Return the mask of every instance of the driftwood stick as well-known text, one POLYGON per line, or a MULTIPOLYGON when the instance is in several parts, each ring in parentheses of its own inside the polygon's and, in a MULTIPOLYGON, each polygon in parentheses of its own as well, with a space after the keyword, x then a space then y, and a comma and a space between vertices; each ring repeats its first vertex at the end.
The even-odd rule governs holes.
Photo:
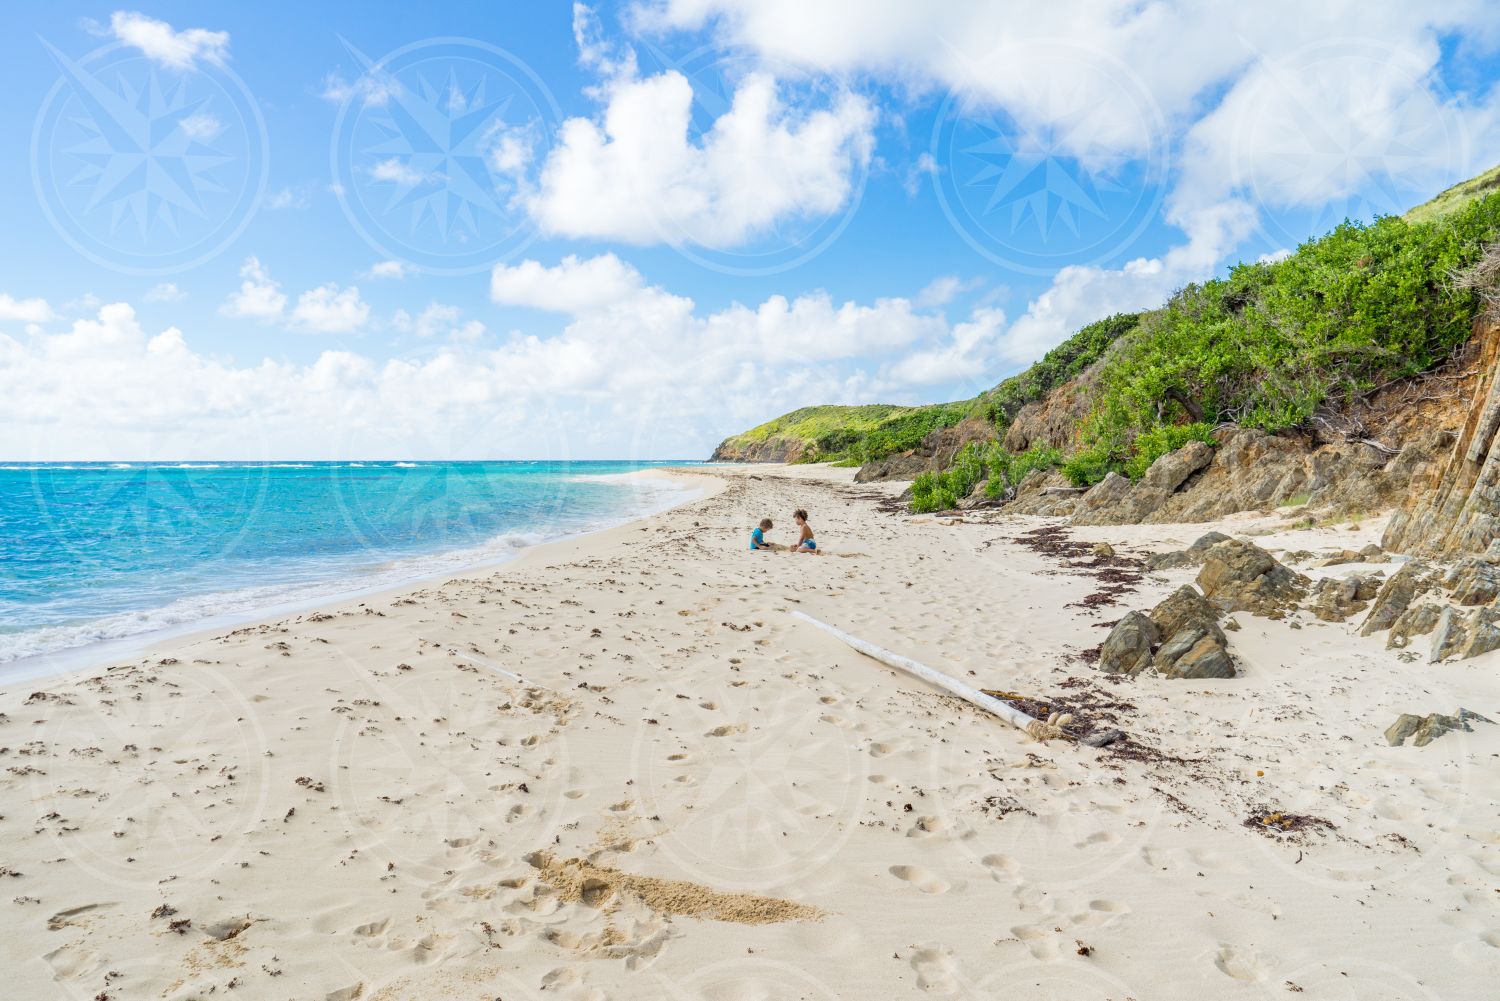
POLYGON ((1071 736, 1057 726, 1034 718, 1005 702, 990 696, 932 668, 861 639, 799 611, 792 611, 792 615, 830 634, 862 654, 927 681, 972 704, 991 713, 1039 740, 1071 736))

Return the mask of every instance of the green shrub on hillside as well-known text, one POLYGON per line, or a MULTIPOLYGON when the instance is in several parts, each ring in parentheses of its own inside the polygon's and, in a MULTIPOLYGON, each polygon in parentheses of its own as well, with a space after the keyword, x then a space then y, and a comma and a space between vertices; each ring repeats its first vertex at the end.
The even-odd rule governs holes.
POLYGON ((1346 223, 1278 262, 1238 265, 1226 278, 1184 288, 1159 312, 1149 315, 1101 371, 1099 396, 1083 435, 1087 457, 1071 464, 1080 479, 1092 478, 1107 461, 1129 460, 1141 435, 1167 425, 1232 422, 1273 432, 1308 421, 1327 401, 1353 398, 1391 380, 1429 369, 1467 339, 1479 302, 1474 292, 1451 285, 1448 273, 1477 259, 1483 244, 1500 238, 1500 195, 1490 195, 1435 221, 1413 224, 1391 216, 1367 225, 1346 223))
POLYGON ((1131 456, 1124 464, 1124 474, 1135 480, 1139 480, 1157 459, 1196 440, 1214 445, 1213 425, 1199 422, 1185 425, 1159 425, 1141 433, 1135 438, 1131 456))
POLYGON ((1061 451, 1042 444, 1017 455, 1008 454, 997 442, 970 442, 956 454, 953 465, 944 471, 921 473, 912 484, 911 511, 919 513, 953 509, 983 481, 987 497, 998 498, 1017 487, 1032 471, 1054 468, 1062 459, 1061 451))
POLYGON ((831 457, 853 460, 862 464, 915 448, 931 432, 957 425, 974 410, 973 400, 911 409, 888 417, 867 428, 842 429, 815 439, 816 453, 824 460, 831 457))
POLYGON ((1039 400, 1098 360, 1113 343, 1136 327, 1142 317, 1136 313, 1121 313, 1086 325, 1070 338, 1051 350, 1040 360, 1023 372, 1004 381, 981 397, 990 420, 1003 431, 1026 404, 1039 400))

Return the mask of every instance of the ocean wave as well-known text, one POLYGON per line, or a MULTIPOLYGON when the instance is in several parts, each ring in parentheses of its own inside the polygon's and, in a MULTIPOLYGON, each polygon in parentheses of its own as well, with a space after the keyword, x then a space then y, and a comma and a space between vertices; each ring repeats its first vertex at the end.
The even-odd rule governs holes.
POLYGON ((311 606, 396 587, 419 580, 506 562, 530 547, 600 531, 655 514, 689 499, 699 491, 665 478, 602 475, 591 479, 616 481, 621 488, 612 512, 593 517, 580 516, 518 527, 497 534, 476 544, 427 554, 396 556, 382 561, 338 565, 288 561, 266 566, 265 571, 282 577, 230 590, 178 597, 158 607, 118 612, 89 621, 35 626, 0 635, 0 664, 79 651, 96 644, 141 644, 158 641, 163 635, 251 619, 293 606, 311 606))

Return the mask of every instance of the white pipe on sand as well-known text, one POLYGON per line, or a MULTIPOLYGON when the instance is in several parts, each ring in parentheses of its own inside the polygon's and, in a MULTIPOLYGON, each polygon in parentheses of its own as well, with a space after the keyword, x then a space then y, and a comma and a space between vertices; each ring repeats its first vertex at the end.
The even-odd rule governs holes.
POLYGON ((876 660, 925 680, 976 706, 989 712, 1040 740, 1067 736, 1061 727, 1049 721, 1037 720, 1004 701, 997 699, 916 661, 887 650, 810 616, 798 609, 790 614, 834 636, 857 651, 876 660))

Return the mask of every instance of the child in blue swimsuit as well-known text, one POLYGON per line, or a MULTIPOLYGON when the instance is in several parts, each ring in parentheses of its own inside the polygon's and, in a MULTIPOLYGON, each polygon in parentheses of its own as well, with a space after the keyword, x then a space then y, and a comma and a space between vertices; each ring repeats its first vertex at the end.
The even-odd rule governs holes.
POLYGON ((758 526, 752 530, 750 541, 750 551, 773 551, 774 547, 764 538, 764 532, 773 528, 773 522, 767 518, 761 520, 758 526))
POLYGON ((794 548, 794 552, 820 555, 814 537, 813 531, 808 523, 807 512, 803 509, 797 509, 793 514, 794 522, 800 527, 800 536, 798 542, 794 548))

